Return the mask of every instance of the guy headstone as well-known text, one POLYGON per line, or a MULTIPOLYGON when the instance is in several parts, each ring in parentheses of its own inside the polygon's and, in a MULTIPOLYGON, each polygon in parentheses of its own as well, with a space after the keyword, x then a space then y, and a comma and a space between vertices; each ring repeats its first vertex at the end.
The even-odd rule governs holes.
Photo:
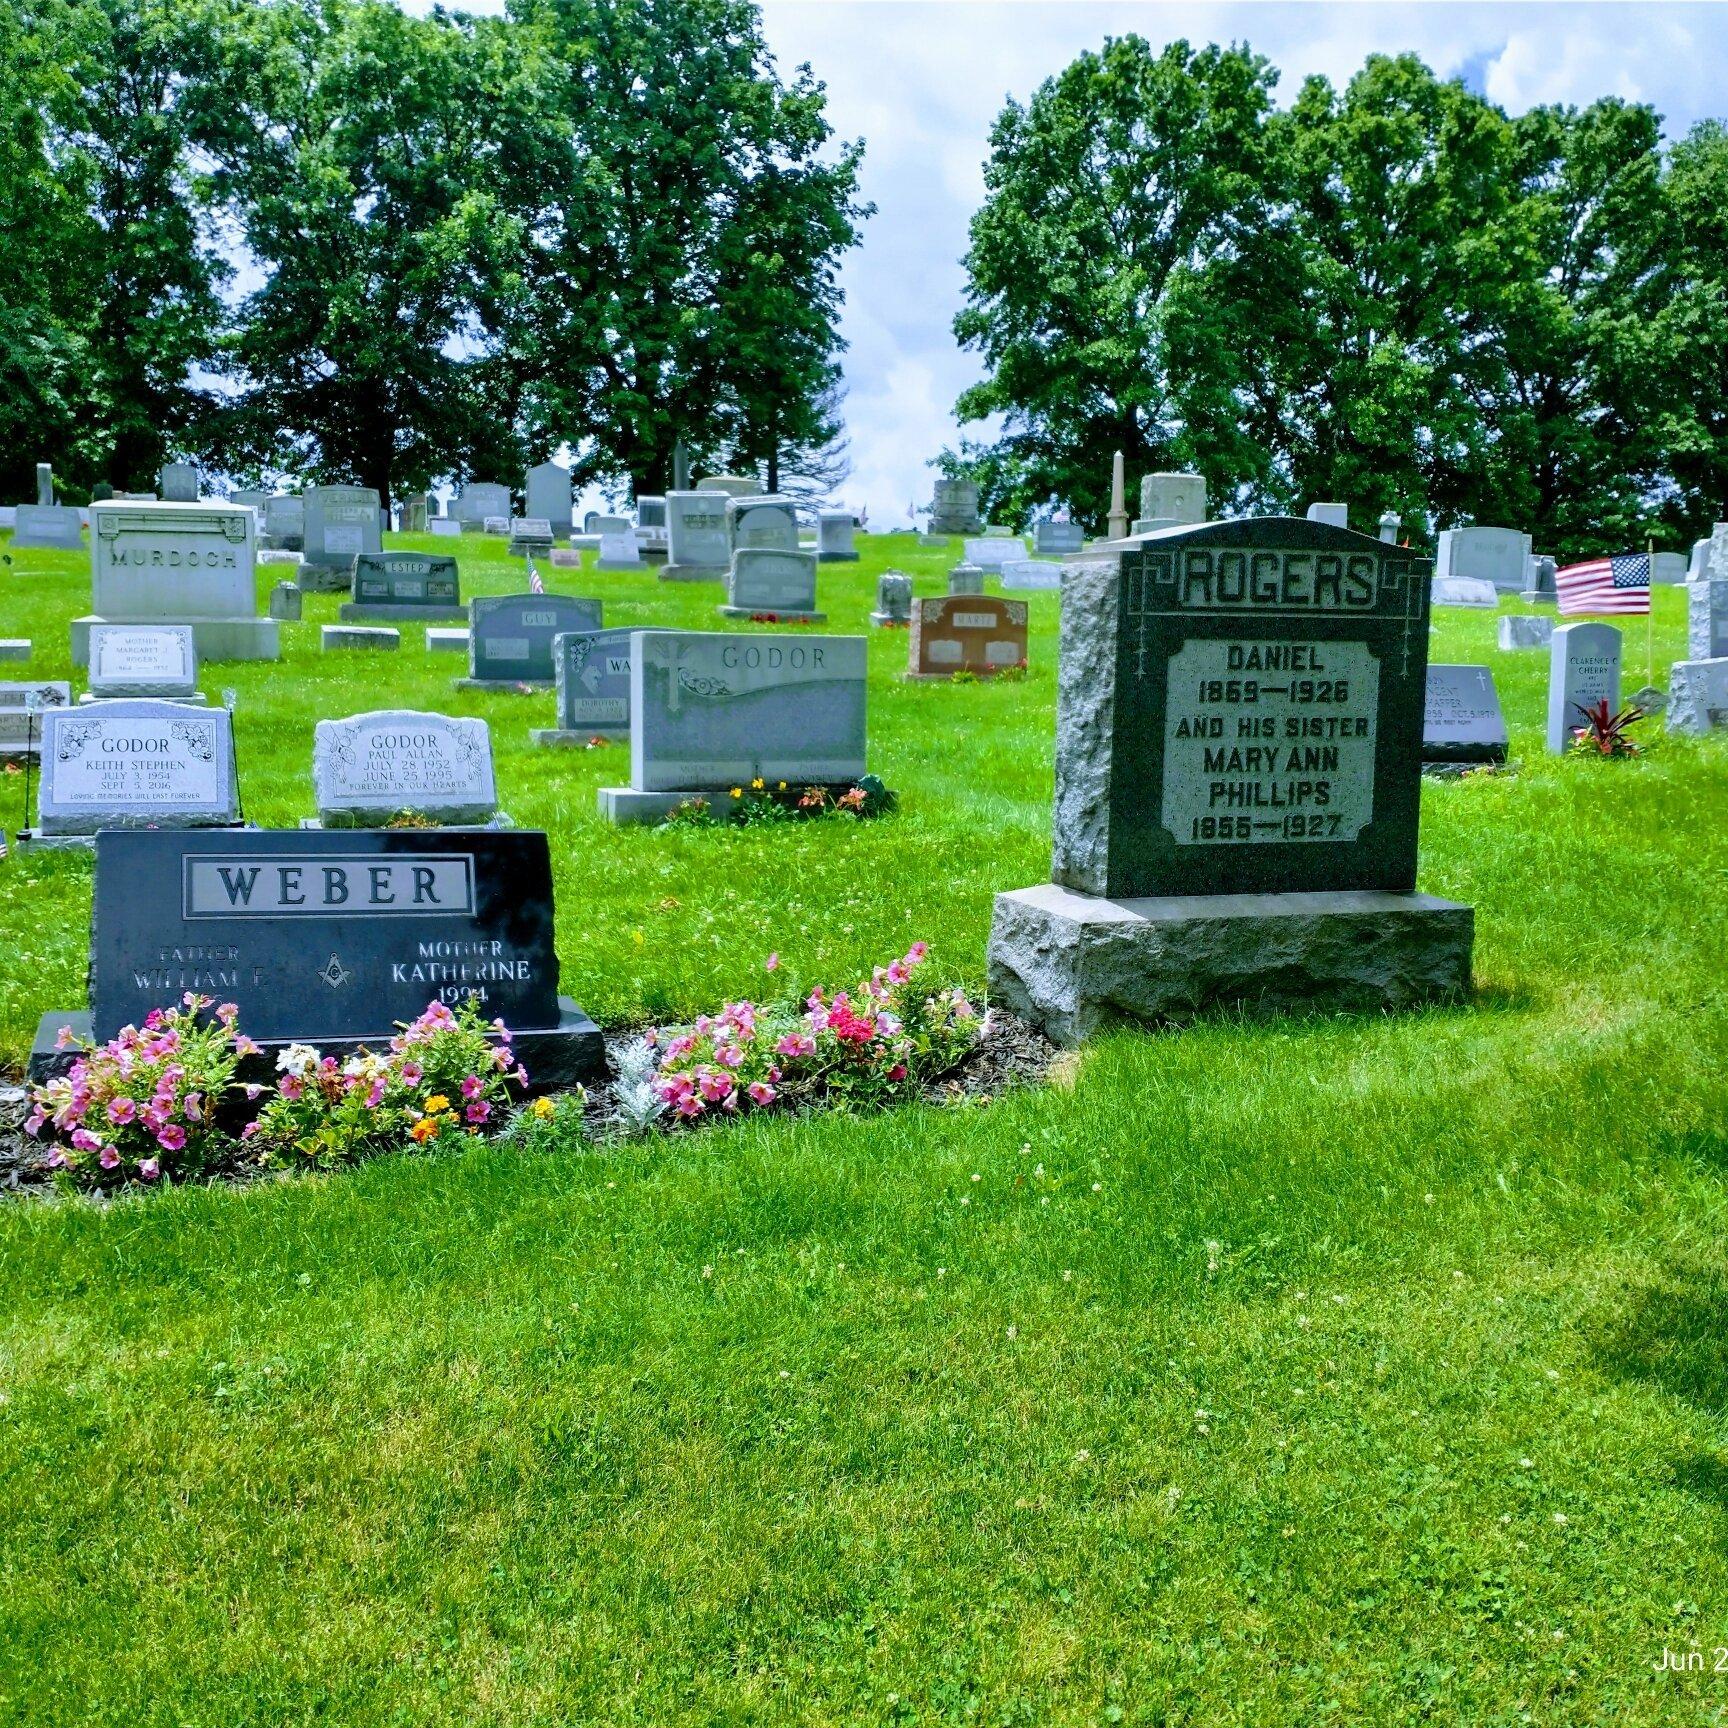
POLYGON ((843 510, 821 510, 817 514, 818 537, 818 555, 822 562, 857 561, 859 556, 854 543, 855 522, 851 512, 843 510))
POLYGON ((97 839, 88 1015, 44 1015, 29 1070, 37 1080, 64 1069, 71 1056, 54 1052, 55 1032, 67 1023, 103 1041, 189 989, 238 1004, 241 1024, 264 1048, 262 1068, 271 1072, 280 1046, 297 1041, 344 1050, 360 1039, 382 1044, 435 1000, 454 1006, 471 995, 515 1034, 513 1049, 537 1087, 564 1086, 605 1073, 604 1042, 590 1019, 559 993, 549 845, 543 832, 474 830, 340 832, 105 832, 97 839))
POLYGON ((70 708, 72 702, 71 685, 66 681, 38 681, 27 682, 0 682, 0 760, 17 761, 41 756, 43 715, 50 710, 70 708))
POLYGON ((36 833, 43 838, 93 834, 105 827, 231 826, 240 820, 229 714, 225 708, 198 709, 181 703, 122 699, 70 710, 52 709, 42 716, 43 744, 36 833))
POLYGON ((467 614, 459 599, 458 563, 453 556, 392 551, 360 555, 354 561, 351 583, 352 598, 338 609, 341 621, 357 623, 405 621, 425 623, 465 622, 467 614))
POLYGON ((602 629, 602 604, 599 600, 552 593, 505 596, 480 596, 469 601, 469 683, 481 686, 518 683, 554 685, 555 679, 553 643, 559 633, 602 629))
POLYGON ((761 779, 771 786, 852 783, 866 772, 866 640, 860 637, 659 631, 633 633, 631 648, 631 785, 599 790, 600 812, 614 823, 658 822, 689 796, 726 796, 730 789, 761 779))
POLYGON ((1437 579, 1460 578, 1483 580, 1500 592, 1519 592, 1525 587, 1527 562, 1531 555, 1531 536, 1515 530, 1490 526, 1468 526, 1440 532, 1434 571, 1437 579))
POLYGON ((309 488, 303 496, 303 545, 299 584, 306 591, 335 592, 349 589, 355 557, 382 553, 379 495, 373 488, 346 486, 322 486, 309 488))
POLYGON ((279 659, 280 655, 277 621, 256 615, 256 520, 250 508, 210 500, 195 504, 160 502, 136 503, 115 500, 91 505, 92 614, 72 621, 73 664, 87 665, 89 630, 98 623, 184 623, 193 626, 199 662, 279 659))
POLYGON ((1427 668, 1422 751, 1424 763, 1447 765, 1497 764, 1506 761, 1508 736, 1491 672, 1485 666, 1431 664, 1427 668))
POLYGON ((102 623, 91 626, 89 641, 89 686, 93 698, 147 698, 192 700, 198 697, 195 632, 191 625, 137 625, 102 623))
POLYGON ((487 824, 498 815, 489 730, 484 720, 405 710, 383 710, 335 720, 319 720, 315 726, 313 775, 318 821, 325 827, 384 827, 404 811, 446 826, 487 824))
POLYGON ((1082 550, 1084 543, 1083 531, 1078 523, 1066 519, 1040 522, 1034 528, 1034 552, 1043 555, 1062 556, 1082 550))
POLYGON ((554 537, 567 537, 573 530, 573 505, 570 472, 555 462, 549 461, 528 470, 525 476, 525 517, 547 520, 554 537))
POLYGON ((727 601, 717 609, 723 617, 738 618, 770 614, 779 621, 814 623, 825 621, 825 614, 816 609, 817 554, 809 552, 740 546, 734 553, 728 577, 727 601))
POLYGON ((183 462, 169 462, 162 467, 158 476, 158 491, 160 499, 165 502, 196 503, 199 499, 199 475, 194 464, 183 462))
POLYGON ((984 676, 1026 664, 1028 603, 987 596, 956 597, 948 596, 913 600, 908 675, 915 680, 951 679, 958 672, 984 676))
POLYGON ((1316 1007, 1392 1008, 1468 990, 1473 921, 1470 909, 1414 893, 1429 608, 1429 562, 1411 551, 1327 524, 1284 518, 1249 519, 1162 531, 1106 559, 1069 565, 1063 595, 1052 882, 997 897, 988 958, 992 995, 1064 1044, 1081 1040, 1112 1013, 1153 1022, 1219 1003, 1267 1012, 1316 1007))
POLYGON ((1563 753, 1571 746, 1574 729, 1585 724, 1579 708, 1591 708, 1605 699, 1612 714, 1620 708, 1621 632, 1605 623, 1577 623, 1558 626, 1551 637, 1546 742, 1549 753, 1563 753))
POLYGON ((889 570, 879 577, 877 587, 877 605, 871 616, 872 623, 880 627, 910 625, 912 614, 913 587, 911 577, 901 571, 889 570))
POLYGON ((1145 476, 1140 486, 1140 513, 1131 530, 1136 534, 1150 531, 1154 522, 1176 525, 1198 525, 1206 520, 1206 484, 1203 476, 1197 474, 1160 472, 1145 476))
POLYGON ((666 494, 668 529, 668 558, 660 573, 664 580, 702 580, 722 578, 727 571, 731 555, 724 499, 711 491, 676 491, 666 494))
POLYGON ((948 535, 977 534, 983 524, 979 511, 979 488, 974 481, 944 478, 935 480, 929 526, 931 534, 948 535))

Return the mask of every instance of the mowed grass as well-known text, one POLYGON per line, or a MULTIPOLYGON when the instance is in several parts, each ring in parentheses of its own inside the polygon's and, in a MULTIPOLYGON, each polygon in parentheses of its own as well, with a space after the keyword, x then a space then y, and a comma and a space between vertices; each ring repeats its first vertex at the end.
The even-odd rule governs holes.
MULTIPOLYGON (((1546 655, 1496 653, 1491 614, 1441 613, 1434 657, 1492 664, 1512 726, 1515 774, 1425 787, 1421 886, 1476 905, 1478 1001, 1443 1013, 1113 1033, 1048 1086, 970 1108, 752 1124, 620 1150, 390 1160, 334 1178, 84 1205, 0 1207, 0 1715, 24 1723, 246 1723, 1652 1723, 1717 1721, 1728 1697, 1728 1297, 1728 740, 1666 740, 1634 764, 1551 761, 1540 752, 1546 655), (1665 1651, 1702 1653, 1703 1672, 1654 1673, 1665 1651)), ((687 1012, 764 987, 768 948, 802 981, 841 977, 924 936, 944 973, 979 985, 991 894, 1046 874, 1058 601, 1034 593, 1033 677, 997 687, 903 685, 904 633, 872 637, 872 763, 905 799, 890 821, 753 833, 608 831, 593 816, 593 787, 626 772, 623 750, 540 754, 525 742, 553 699, 455 693, 453 660, 320 658, 314 628, 336 605, 313 597, 278 668, 212 667, 205 688, 236 685, 248 815, 284 824, 308 812, 312 720, 392 703, 486 716, 507 808, 553 833, 566 988, 605 1021, 687 1012)), ((40 1011, 82 1001, 89 863, 14 857, 0 869, 8 952, 0 1026, 15 1061, 40 1011)), ((48 649, 29 671, 64 674, 66 621, 88 603, 76 560, 19 554, 0 624, 48 649)), ((949 554, 866 537, 862 564, 822 571, 832 629, 863 629, 877 571, 893 563, 938 593, 949 554)), ((715 590, 585 574, 612 622, 710 623, 715 590)), ((516 588, 520 572, 475 540, 460 546, 468 592, 516 588)), ((1656 666, 1683 651, 1683 594, 1657 591, 1656 666)), ((1628 626, 1628 691, 1644 681, 1642 621, 1628 626)))

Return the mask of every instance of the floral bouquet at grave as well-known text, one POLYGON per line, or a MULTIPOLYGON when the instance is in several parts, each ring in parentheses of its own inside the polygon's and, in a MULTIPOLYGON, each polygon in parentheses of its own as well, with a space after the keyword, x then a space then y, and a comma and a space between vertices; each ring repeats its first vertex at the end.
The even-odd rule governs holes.
POLYGON ((686 1121, 823 1098, 861 1106, 880 1105, 912 1092, 956 1066, 986 1034, 987 1018, 958 989, 927 991, 914 976, 927 957, 927 944, 917 941, 908 952, 851 990, 813 990, 802 1006, 731 1003, 687 1028, 650 1031, 644 1042, 660 1054, 650 1085, 669 1114, 686 1121))
POLYGON ((1615 713, 1605 698, 1591 705, 1574 704, 1586 723, 1573 729, 1571 750, 1575 753, 1593 757, 1633 757, 1641 754, 1641 746, 1629 736, 1628 728, 1647 717, 1644 710, 1633 704, 1615 713))
POLYGON ((529 1076, 511 1052, 511 1035, 501 1020, 483 1023, 475 998, 469 995, 456 1011, 436 1001, 392 1039, 386 1052, 357 1051, 343 1063, 307 1045, 291 1045, 278 1059, 280 1074, 275 1093, 241 1136, 262 1165, 331 1168, 397 1149, 406 1142, 424 1147, 479 1134, 498 1124, 509 1104, 509 1086, 525 1087, 529 1076))
POLYGON ((26 1132, 38 1137, 50 1126, 64 1140, 49 1151, 47 1165, 91 1186, 195 1176, 209 1169, 232 1151, 233 1139, 219 1123, 219 1114, 236 1089, 234 1076, 241 1057, 257 1053, 257 1045, 236 1030, 238 1011, 233 1003, 220 1005, 213 1018, 202 1018, 213 999, 187 992, 180 1007, 150 1012, 141 1028, 128 1025, 104 1045, 80 1044, 67 1027, 61 1030, 56 1047, 82 1049, 67 1074, 33 1088, 26 1132))
POLYGON ((725 799, 691 798, 678 805, 667 817, 668 824, 684 826, 746 826, 767 822, 805 819, 828 815, 850 815, 863 820, 890 813, 897 805, 896 795, 875 775, 866 775, 852 786, 838 791, 822 785, 797 786, 782 780, 770 788, 762 778, 729 789, 725 799))

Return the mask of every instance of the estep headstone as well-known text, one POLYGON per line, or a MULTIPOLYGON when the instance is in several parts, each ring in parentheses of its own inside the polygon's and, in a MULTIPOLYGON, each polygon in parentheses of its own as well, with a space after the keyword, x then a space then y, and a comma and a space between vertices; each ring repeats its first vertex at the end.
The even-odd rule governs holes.
POLYGON ((414 552, 390 551, 358 556, 354 561, 351 583, 351 599, 338 609, 341 621, 357 623, 397 621, 424 623, 465 622, 467 614, 460 600, 458 563, 453 556, 414 552))
POLYGON ((498 810, 489 729, 483 720, 408 710, 381 710, 315 724, 313 778, 318 820, 325 827, 384 827, 404 811, 447 827, 492 823, 498 810))

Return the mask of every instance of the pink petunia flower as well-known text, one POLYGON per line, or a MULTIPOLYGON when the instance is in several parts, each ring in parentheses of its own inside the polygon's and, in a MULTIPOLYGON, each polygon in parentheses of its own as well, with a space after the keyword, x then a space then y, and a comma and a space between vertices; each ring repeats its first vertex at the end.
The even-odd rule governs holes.
POLYGON ((471 1075, 464 1078, 460 1083, 460 1091, 463 1097, 471 1100, 480 1096, 484 1088, 483 1083, 477 1075, 471 1075))
POLYGON ((678 1101, 676 1108, 678 1115, 685 1117, 693 1117, 702 1114, 705 1108, 702 1100, 692 1094, 684 1097, 678 1101))
POLYGON ((78 1128, 71 1134, 71 1142, 75 1149, 82 1151, 96 1151, 104 1144, 98 1136, 84 1128, 78 1128))
POLYGON ((106 1114, 110 1122, 120 1126, 135 1120, 138 1112, 136 1101, 130 1097, 120 1096, 110 1100, 106 1107, 106 1114))
POLYGON ((148 1181, 157 1179, 160 1173, 160 1163, 156 1157, 149 1157, 141 1160, 138 1167, 138 1173, 141 1179, 148 1181))
POLYGON ((399 1074, 403 1083, 411 1087, 418 1086, 423 1078, 423 1069, 419 1064, 410 1061, 403 1064, 399 1074))
POLYGON ((740 1048, 733 1045, 720 1048, 716 1053, 718 1061, 726 1067, 735 1069, 742 1065, 745 1059, 745 1052, 740 1048))
POLYGON ((157 1131, 156 1137, 160 1146, 169 1151, 176 1151, 184 1148, 186 1141, 185 1129, 176 1123, 168 1123, 157 1131))
POLYGON ((121 1160, 117 1149, 111 1145, 104 1145, 99 1153, 98 1162, 103 1169, 112 1169, 118 1166, 121 1160))
POLYGON ((908 1071, 906 1065, 902 1063, 897 1063, 888 1072, 887 1078, 891 1081, 897 1082, 906 1078, 908 1071))
POLYGON ((204 1114, 202 1097, 198 1092, 187 1093, 183 1106, 183 1113, 188 1121, 197 1122, 203 1120, 204 1114))
POLYGON ((64 1050, 71 1047, 75 1041, 75 1036, 73 1030, 70 1026, 62 1026, 56 1034, 55 1043, 56 1050, 64 1050))
POLYGON ((774 1089, 763 1081, 756 1081, 749 1084, 747 1091, 749 1096, 754 1103, 764 1106, 773 1102, 776 1096, 774 1089))
POLYGON ((489 1119, 491 1112, 491 1105, 483 1100, 469 1103, 464 1112, 465 1119, 468 1123, 477 1125, 485 1122, 489 1119))
POLYGON ((780 962, 778 953, 775 951, 770 953, 765 962, 765 971, 772 972, 778 969, 780 962))

